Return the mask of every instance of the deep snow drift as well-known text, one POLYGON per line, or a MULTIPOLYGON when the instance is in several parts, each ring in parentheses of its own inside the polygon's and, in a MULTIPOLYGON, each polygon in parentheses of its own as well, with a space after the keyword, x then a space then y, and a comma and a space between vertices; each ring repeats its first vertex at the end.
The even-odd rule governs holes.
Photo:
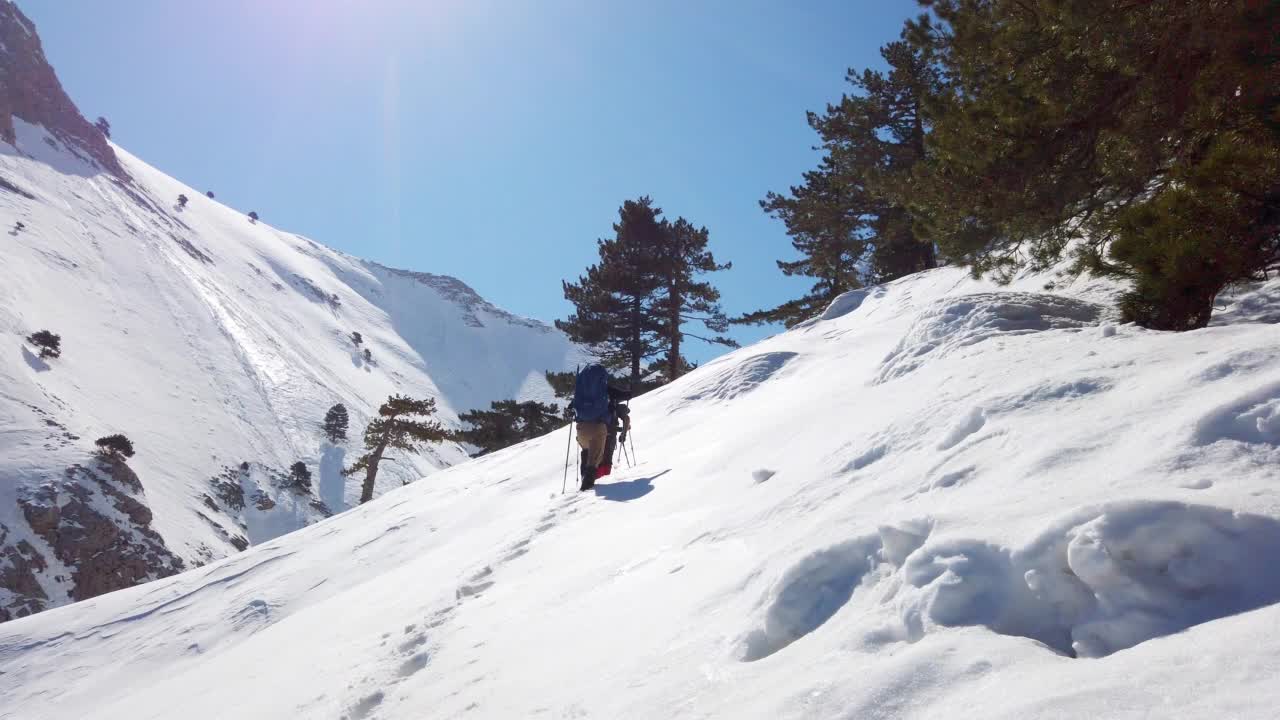
POLYGON ((1046 296, 1040 276, 999 289, 944 268, 844 297, 819 319, 713 362, 634 403, 636 468, 619 468, 590 494, 560 494, 567 430, 448 470, 357 509, 198 570, 0 626, 0 718, 164 718, 313 718, 538 717, 623 718, 864 718, 1273 717, 1280 702, 1280 578, 1273 561, 1280 548, 1280 332, 1250 320, 1274 314, 1275 283, 1229 299, 1216 327, 1171 335, 1111 324, 1104 285, 1079 282, 1046 296))
MULTIPOLYGON (((136 565, 155 532, 188 568, 278 536, 351 505, 360 487, 339 474, 358 451, 366 420, 392 392, 436 399, 443 422, 456 425, 458 414, 500 399, 553 399, 542 372, 572 368, 582 355, 562 332, 497 309, 454 278, 396 270, 348 256, 251 219, 115 149, 129 180, 122 183, 43 128, 15 117, 16 145, 0 143, 0 475, 0 620, 80 597, 97 583, 125 584, 166 571, 172 561, 161 553, 143 569, 136 565), (127 434, 138 450, 130 464, 142 484, 125 498, 109 483, 85 481, 77 466, 90 466, 93 439, 113 433, 127 434), (327 408, 341 401, 350 411, 349 441, 336 447, 323 442, 320 427, 327 408), (22 338, 43 328, 62 336, 62 357, 45 361, 22 338), (284 473, 297 460, 310 468, 313 488, 303 494, 285 488, 284 473)), ((417 456, 394 453, 383 465, 379 492, 467 458, 463 448, 449 443, 417 456)))

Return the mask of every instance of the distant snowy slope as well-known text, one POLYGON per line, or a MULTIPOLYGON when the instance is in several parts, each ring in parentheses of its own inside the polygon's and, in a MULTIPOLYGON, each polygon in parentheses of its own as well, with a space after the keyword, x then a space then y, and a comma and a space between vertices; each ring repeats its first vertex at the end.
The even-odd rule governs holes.
POLYGON ((960 269, 940 269, 842 297, 819 319, 717 360, 634 402, 636 468, 623 463, 591 493, 560 495, 568 430, 447 470, 366 505, 204 568, 0 626, 0 718, 166 718, 179 706, 189 718, 882 718, 1272 718, 1280 701, 1280 580, 1271 562, 1280 549, 1280 333, 1255 318, 1274 317, 1278 283, 1251 288, 1224 301, 1236 309, 1234 321, 1179 335, 1114 324, 1106 308, 1111 286, 1076 282, 1045 292, 1047 276, 1028 276, 1006 289, 971 279, 960 269))
MULTIPOLYGON (((248 542, 262 542, 350 506, 359 489, 338 474, 372 413, 392 392, 437 399, 441 419, 456 426, 458 414, 502 398, 552 400, 543 372, 574 367, 582 353, 562 333, 546 325, 502 312, 455 278, 396 270, 354 258, 246 217, 115 148, 128 182, 103 171, 43 128, 15 118, 15 145, 0 143, 0 257, 0 337, 6 338, 0 366, 0 619, 81 597, 86 586, 118 587, 163 573, 170 560, 136 568, 133 555, 150 531, 188 565, 225 556, 248 542), (93 439, 115 432, 127 434, 139 451, 129 463, 144 488, 131 496, 154 516, 137 518, 123 535, 105 525, 73 540, 63 529, 102 522, 121 527, 104 483, 90 482, 90 494, 72 514, 55 512, 85 483, 67 474, 76 465, 89 466, 93 439), (351 411, 351 441, 338 449, 323 444, 319 426, 328 407, 341 402, 351 411), (62 336, 62 357, 45 362, 22 338, 43 328, 62 336), (284 472, 297 460, 313 472, 313 493, 284 490, 284 472), (106 547, 113 560, 81 577, 57 558, 88 557, 106 547)), ((390 455, 379 478, 379 492, 465 459, 463 448, 448 443, 418 456, 390 455)))

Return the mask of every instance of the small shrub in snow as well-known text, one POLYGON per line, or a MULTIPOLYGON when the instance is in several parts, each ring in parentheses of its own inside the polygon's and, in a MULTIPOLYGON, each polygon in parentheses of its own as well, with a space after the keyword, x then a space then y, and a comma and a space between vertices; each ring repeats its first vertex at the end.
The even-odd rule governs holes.
POLYGON ((60 357, 60 336, 53 333, 47 330, 41 330, 27 337, 26 341, 32 345, 40 349, 39 357, 43 359, 56 358, 60 357))
POLYGON ((290 466, 289 487, 305 490, 310 490, 311 486, 311 474, 303 462, 299 461, 290 466))
POLYGON ((105 457, 118 459, 132 457, 135 453, 132 442, 125 436, 121 434, 115 434, 103 437, 95 441, 99 453, 105 457))

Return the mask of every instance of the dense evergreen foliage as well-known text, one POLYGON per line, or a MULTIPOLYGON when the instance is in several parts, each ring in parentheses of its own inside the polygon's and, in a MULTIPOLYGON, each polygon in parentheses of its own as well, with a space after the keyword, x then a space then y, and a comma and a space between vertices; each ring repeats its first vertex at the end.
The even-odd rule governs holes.
POLYGON ((930 3, 934 14, 909 23, 909 36, 917 50, 935 61, 946 82, 928 103, 933 120, 929 156, 897 194, 913 208, 927 234, 951 257, 1003 278, 1027 265, 1043 268, 1074 251, 1077 268, 1133 281, 1120 306, 1126 318, 1157 329, 1184 330, 1207 325, 1215 296, 1228 285, 1257 278, 1280 260, 1280 117, 1277 112, 1280 4, 1219 0, 1154 0, 1140 3, 1062 2, 1047 0, 941 0, 930 3))
POLYGON ((736 319, 740 322, 783 322, 789 326, 816 313, 841 292, 934 266, 936 249, 945 258, 1006 281, 1023 268, 1044 270, 1070 257, 1072 270, 1128 279, 1131 287, 1120 302, 1124 318, 1157 329, 1184 330, 1207 325, 1217 293, 1233 284, 1259 279, 1280 263, 1280 3, 1237 0, 1157 0, 1123 3, 1101 0, 920 0, 929 12, 906 24, 902 39, 881 49, 889 71, 849 73, 856 92, 808 119, 822 140, 823 161, 787 194, 770 193, 761 205, 784 222, 800 259, 778 263, 784 274, 811 277, 817 282, 806 296, 736 319))
POLYGON ((565 421, 558 406, 533 401, 519 402, 512 400, 494 401, 488 410, 475 410, 459 415, 459 419, 469 426, 454 433, 455 440, 469 444, 479 449, 472 456, 477 457, 552 432, 565 421))
POLYGON ((613 370, 629 371, 631 388, 640 388, 655 372, 669 380, 679 376, 688 365, 680 350, 686 337, 733 347, 735 343, 722 335, 700 336, 687 330, 688 323, 700 323, 713 333, 723 332, 729 323, 719 305, 719 292, 708 282, 698 279, 701 275, 730 268, 717 262, 707 246, 710 232, 705 228, 697 228, 682 217, 673 222, 661 218, 662 211, 647 196, 621 205, 614 238, 598 240, 599 261, 575 282, 563 282, 564 295, 575 307, 575 314, 555 324, 575 341, 591 345, 602 363, 613 370))
POLYGON ((117 459, 132 457, 135 453, 132 442, 122 434, 114 434, 102 437, 95 441, 99 453, 105 457, 117 459))
POLYGON ((346 440, 349 421, 348 411, 343 404, 339 403, 331 407, 326 413, 323 425, 324 434, 330 443, 336 443, 346 440))
POLYGON ((303 462, 299 461, 293 464, 290 468, 288 483, 288 487, 305 492, 311 490, 311 479, 312 475, 303 462))
POLYGON ((761 203, 763 209, 784 222, 800 259, 776 263, 785 275, 815 278, 815 283, 807 294, 771 309, 752 312, 734 321, 741 323, 781 322, 789 327, 819 312, 838 295, 869 283, 883 282, 936 266, 933 244, 919 239, 904 205, 891 197, 895 177, 908 173, 925 155, 926 120, 922 103, 939 82, 937 72, 922 53, 901 41, 887 44, 881 51, 890 71, 849 71, 847 78, 856 92, 827 107, 825 114, 808 113, 809 125, 821 136, 824 155, 817 169, 804 173, 804 182, 783 194, 771 192, 761 203))
POLYGON ((39 357, 43 359, 57 358, 60 357, 61 348, 60 343, 60 336, 47 330, 40 330, 27 337, 26 341, 40 350, 39 357))

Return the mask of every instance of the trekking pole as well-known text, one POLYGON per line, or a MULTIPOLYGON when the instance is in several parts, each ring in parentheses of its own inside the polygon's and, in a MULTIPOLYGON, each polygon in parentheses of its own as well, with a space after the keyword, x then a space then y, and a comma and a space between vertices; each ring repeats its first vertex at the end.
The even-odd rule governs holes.
POLYGON ((632 468, 633 466, 627 450, 627 446, 624 442, 622 445, 622 450, 628 466, 628 468, 632 468))
MULTIPOLYGON (((567 476, 574 432, 574 422, 571 416, 568 424, 569 438, 567 443, 564 475, 562 479, 562 494, 565 494, 567 483, 567 476)), ((575 366, 575 378, 580 370, 580 366, 575 366)), ((568 414, 573 415, 570 411, 568 414)))
POLYGON ((627 433, 631 443, 631 451, 630 456, 633 461, 638 465, 638 459, 634 446, 634 434, 631 430, 627 433))
POLYGON ((569 437, 566 449, 566 455, 564 471, 564 475, 562 481, 562 494, 566 493, 567 480, 567 476, 573 436, 573 429, 574 425, 571 421, 568 426, 569 433, 569 437))

